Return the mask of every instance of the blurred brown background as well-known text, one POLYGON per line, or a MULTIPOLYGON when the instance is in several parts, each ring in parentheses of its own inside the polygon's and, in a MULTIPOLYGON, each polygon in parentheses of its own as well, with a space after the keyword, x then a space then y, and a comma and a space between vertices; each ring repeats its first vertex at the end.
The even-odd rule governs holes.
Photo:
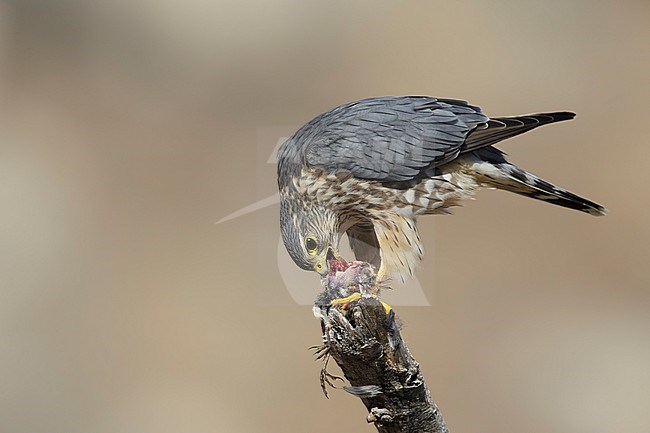
POLYGON ((278 138, 268 131, 289 131, 335 105, 364 97, 393 94, 424 94, 468 99, 494 116, 549 110, 575 110, 576 121, 544 128, 501 145, 515 163, 609 207, 610 216, 599 218, 488 190, 449 217, 423 218, 420 225, 429 253, 418 275, 432 307, 399 307, 405 335, 452 432, 646 432, 650 431, 650 336, 648 157, 648 101, 650 97, 650 4, 646 1, 447 2, 157 1, 17 0, 0 2, 0 427, 1 433, 144 432, 371 432, 361 402, 339 390, 326 401, 318 385, 319 366, 306 348, 320 342, 320 328, 309 307, 294 304, 276 270, 277 206, 218 225, 217 219, 275 192, 274 166, 266 162, 278 138))

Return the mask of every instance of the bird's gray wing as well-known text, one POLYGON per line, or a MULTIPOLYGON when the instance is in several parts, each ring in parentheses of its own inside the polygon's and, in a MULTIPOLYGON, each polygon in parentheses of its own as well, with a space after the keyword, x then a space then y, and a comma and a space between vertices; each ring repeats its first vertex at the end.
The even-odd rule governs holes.
POLYGON ((355 102, 338 107, 318 117, 308 124, 299 133, 303 136, 294 138, 305 142, 305 158, 308 165, 331 171, 349 170, 355 177, 386 182, 401 182, 413 179, 424 169, 439 166, 453 160, 461 153, 468 134, 477 127, 486 127, 489 120, 478 108, 463 101, 425 97, 380 97, 355 102))
POLYGON ((511 137, 524 133, 541 126, 551 123, 573 119, 576 113, 570 112, 549 112, 547 113, 542 113, 508 117, 500 117, 492 118, 486 123, 478 126, 469 133, 464 145, 463 151, 470 151, 491 145, 511 137))

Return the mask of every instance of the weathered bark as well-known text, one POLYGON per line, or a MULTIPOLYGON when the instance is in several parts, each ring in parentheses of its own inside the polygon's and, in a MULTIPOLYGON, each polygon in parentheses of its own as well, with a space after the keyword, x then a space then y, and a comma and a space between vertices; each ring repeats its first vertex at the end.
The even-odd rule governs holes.
POLYGON ((448 430, 440 413, 431 396, 422 376, 418 365, 401 338, 393 310, 386 314, 383 304, 376 298, 371 296, 365 296, 360 299, 352 302, 343 309, 333 308, 321 310, 323 317, 324 343, 330 354, 340 367, 351 386, 344 389, 361 399, 369 412, 367 420, 373 423, 380 433, 447 433, 448 430))

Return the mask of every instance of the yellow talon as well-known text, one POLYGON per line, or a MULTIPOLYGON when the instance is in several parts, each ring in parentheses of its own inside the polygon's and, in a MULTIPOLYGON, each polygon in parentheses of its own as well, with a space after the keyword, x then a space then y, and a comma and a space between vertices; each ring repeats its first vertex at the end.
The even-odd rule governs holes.
POLYGON ((332 300, 330 306, 333 307, 337 305, 341 305, 345 306, 351 302, 357 300, 361 298, 361 294, 357 292, 344 298, 340 298, 332 300))
MULTIPOLYGON (((342 305, 344 309, 349 303, 350 303, 361 298, 363 296, 358 292, 356 292, 344 298, 338 298, 333 300, 329 306, 334 307, 338 305, 342 305)), ((385 303, 380 301, 384 309, 386 314, 388 314, 392 311, 392 307, 385 303)))

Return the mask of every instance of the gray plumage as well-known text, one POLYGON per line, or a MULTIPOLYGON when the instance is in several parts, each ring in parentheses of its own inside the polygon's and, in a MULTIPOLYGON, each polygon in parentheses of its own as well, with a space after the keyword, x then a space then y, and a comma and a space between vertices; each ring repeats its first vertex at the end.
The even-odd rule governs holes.
POLYGON ((320 115, 302 127, 278 150, 278 181, 281 198, 281 230, 287 250, 299 267, 326 272, 327 256, 338 249, 338 238, 346 231, 356 257, 380 266, 380 277, 397 276, 404 278, 411 274, 422 255, 422 246, 415 226, 417 217, 423 214, 442 213, 482 187, 498 188, 596 215, 606 212, 601 206, 555 186, 507 162, 503 153, 491 146, 498 142, 549 123, 572 119, 576 114, 568 112, 543 113, 512 117, 489 118, 477 107, 460 100, 416 96, 371 98, 342 105, 320 115), (305 251, 307 237, 318 243, 316 250, 305 251))

